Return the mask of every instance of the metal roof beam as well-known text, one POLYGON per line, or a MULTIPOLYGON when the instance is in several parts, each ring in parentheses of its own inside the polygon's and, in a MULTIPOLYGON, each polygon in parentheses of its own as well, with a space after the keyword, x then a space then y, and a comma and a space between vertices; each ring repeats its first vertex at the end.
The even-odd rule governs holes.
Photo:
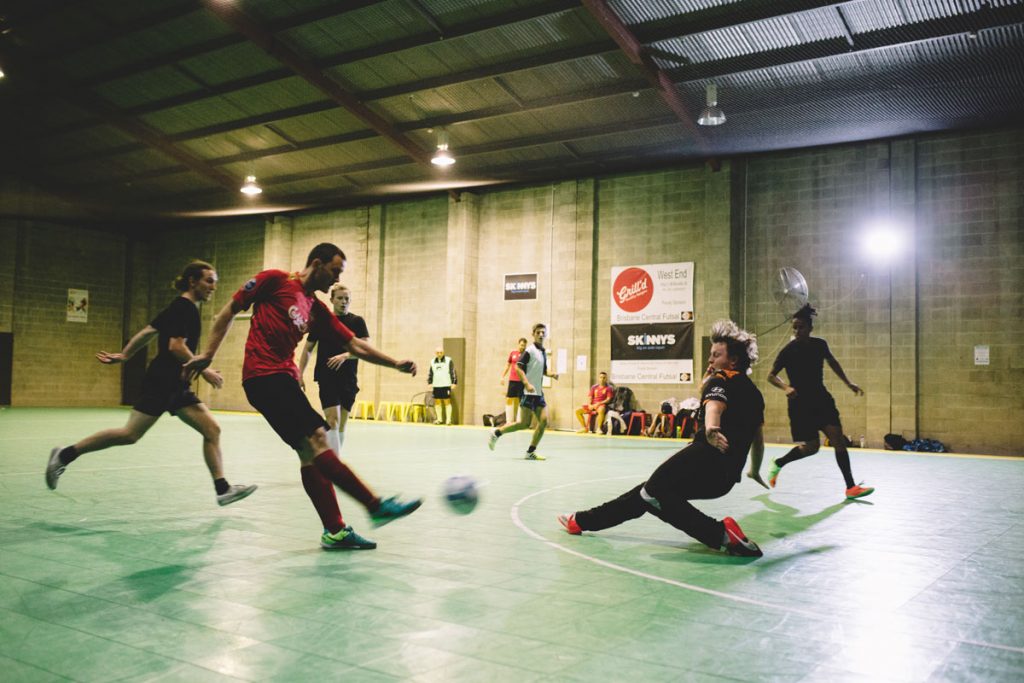
POLYGON ((41 66, 33 59, 21 54, 20 50, 8 49, 3 53, 4 62, 13 65, 11 78, 17 78, 19 85, 31 88, 53 97, 58 97, 90 114, 105 123, 113 126, 139 140, 148 147, 159 151, 191 170, 225 188, 237 190, 238 186, 237 180, 185 150, 180 149, 157 131, 125 114, 107 102, 88 91, 62 81, 60 77, 41 66))
MULTIPOLYGON (((117 67, 95 75, 82 83, 82 85, 95 86, 110 81, 134 75, 180 61, 193 58, 228 47, 245 43, 247 39, 236 32, 213 38, 176 50, 151 57, 147 59, 117 67)), ((348 0, 343 3, 326 5, 271 22, 266 25, 267 30, 276 33, 323 19, 335 17, 383 2, 385 0, 348 0)), ((203 3, 194 0, 192 4, 195 10, 203 9, 203 3)))
MULTIPOLYGON (((549 144, 557 144, 622 132, 623 123, 615 122, 579 129, 548 133, 465 147, 459 147, 457 151, 460 156, 468 156, 506 150, 549 144)), ((260 184, 265 189, 280 185, 319 178, 401 167, 410 163, 403 157, 394 157, 333 167, 329 167, 270 177, 260 176, 260 184)), ((632 121, 628 123, 631 129, 639 130, 670 125, 679 125, 674 115, 658 115, 632 121)), ((188 192, 174 196, 192 196, 205 193, 188 192)), ((458 180, 458 176, 452 176, 452 180, 458 180)), ((287 201, 290 199, 286 196, 281 199, 287 201)))
MULTIPOLYGON (((571 104, 638 91, 647 88, 648 82, 640 78, 595 88, 525 101, 436 116, 395 124, 396 129, 407 132, 482 120, 525 111, 534 111, 564 104, 571 104)), ((336 108, 336 103, 325 101, 293 108, 286 116, 284 111, 242 119, 166 136, 169 141, 178 142, 204 138, 210 135, 234 131, 287 118, 336 108)), ((51 166, 98 160, 145 149, 144 145, 132 143, 100 151, 93 151, 48 161, 51 166)), ((372 138, 377 134, 371 130, 359 130, 295 143, 302 149, 313 149, 324 146, 372 138)), ((261 149, 209 160, 208 163, 219 165, 269 156, 288 151, 280 147, 261 149)), ((174 168, 152 170, 148 173, 168 175, 178 171, 174 168)))
POLYGON ((707 147, 703 136, 694 125, 694 117, 680 96, 678 91, 666 73, 661 70, 649 55, 645 54, 645 49, 638 39, 604 0, 581 0, 584 6, 591 15, 616 43, 621 51, 639 68, 644 76, 648 79, 658 95, 675 114, 702 148, 707 147))
POLYGON ((692 83, 709 79, 853 54, 862 54, 928 42, 965 33, 967 24, 979 30, 1024 22, 1024 5, 995 8, 988 7, 971 14, 934 19, 897 27, 856 34, 856 46, 852 47, 841 37, 797 45, 779 49, 675 68, 668 72, 677 84, 692 83))
MULTIPOLYGON (((877 32, 861 34, 859 47, 853 50, 840 38, 749 55, 671 69, 668 73, 677 86, 740 73, 782 66, 869 50, 880 50, 903 44, 907 28, 901 27, 877 32)), ((522 107, 504 105, 420 120, 413 124, 396 124, 396 128, 405 131, 447 125, 592 99, 641 89, 645 82, 638 80, 621 84, 617 83, 585 91, 524 102, 522 107)), ((240 129, 259 124, 334 108, 331 102, 319 102, 255 117, 241 119, 168 136, 168 140, 181 141, 240 129)), ((990 28, 1004 24, 1024 21, 1024 7, 995 9, 976 13, 978 18, 969 20, 969 24, 976 29, 990 28)), ((957 20, 934 20, 917 23, 915 33, 920 40, 934 40, 963 32, 963 16, 957 20)), ((90 158, 103 157, 137 150, 140 146, 124 145, 107 151, 91 153, 90 158)), ((52 162, 58 164, 85 160, 85 157, 72 157, 52 162)), ((373 99, 372 92, 357 95, 365 102, 373 99)), ((316 141, 307 141, 313 148, 316 141)))
POLYGON ((207 7, 216 15, 270 55, 290 68, 294 72, 397 146, 418 163, 430 164, 431 154, 398 130, 388 121, 365 105, 361 101, 315 67, 304 57, 291 48, 275 38, 274 34, 257 24, 228 0, 206 0, 207 7))

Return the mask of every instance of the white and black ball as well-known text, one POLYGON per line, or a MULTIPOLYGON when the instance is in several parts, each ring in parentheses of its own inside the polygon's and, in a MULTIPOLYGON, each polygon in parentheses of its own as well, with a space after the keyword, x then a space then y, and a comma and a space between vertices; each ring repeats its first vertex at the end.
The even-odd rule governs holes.
POLYGON ((473 511, 479 501, 479 490, 476 480, 468 475, 457 475, 449 477, 444 483, 443 488, 444 500, 452 511, 458 514, 468 514, 473 511))

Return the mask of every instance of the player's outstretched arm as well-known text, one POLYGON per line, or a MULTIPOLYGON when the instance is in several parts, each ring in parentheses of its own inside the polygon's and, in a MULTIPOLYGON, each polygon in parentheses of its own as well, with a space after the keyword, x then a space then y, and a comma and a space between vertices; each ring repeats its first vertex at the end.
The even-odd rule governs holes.
POLYGON ((841 380, 857 395, 863 395, 864 391, 857 385, 848 379, 838 360, 831 356, 827 361, 830 367, 841 380))
POLYGON ((140 350, 146 346, 153 337, 159 334, 158 330, 148 325, 131 338, 120 353, 112 353, 104 351, 97 352, 95 356, 101 363, 108 364, 114 364, 126 362, 140 350))
POLYGON ((358 358, 374 364, 392 368, 415 377, 417 370, 416 364, 410 360, 397 360, 383 353, 362 339, 354 337, 347 342, 349 353, 358 358))
POLYGON ((769 487, 760 474, 760 469, 763 461, 764 453, 764 445, 763 424, 757 428, 750 450, 750 465, 746 476, 759 484, 767 490, 769 487))
POLYGON ((728 440, 725 435, 721 432, 721 418, 726 406, 719 400, 708 400, 705 405, 705 435, 708 443, 719 450, 724 453, 728 450, 729 445, 728 440))
POLYGON ((183 366, 183 376, 190 380, 194 378, 211 365, 213 359, 229 330, 235 317, 242 309, 239 303, 233 299, 222 308, 215 318, 205 351, 196 355, 183 366))
POLYGON ((299 382, 303 391, 305 391, 305 384, 304 379, 306 368, 317 343, 317 341, 307 338, 300 356, 298 367, 300 377, 299 382))

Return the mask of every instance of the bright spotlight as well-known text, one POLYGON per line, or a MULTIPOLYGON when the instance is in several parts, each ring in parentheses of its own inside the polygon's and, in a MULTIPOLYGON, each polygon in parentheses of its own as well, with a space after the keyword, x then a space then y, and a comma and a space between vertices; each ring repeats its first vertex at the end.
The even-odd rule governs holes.
POLYGON ((900 257, 907 248, 908 238, 905 230, 896 224, 889 222, 880 222, 869 225, 862 236, 862 245, 867 256, 874 261, 884 264, 892 263, 900 257))

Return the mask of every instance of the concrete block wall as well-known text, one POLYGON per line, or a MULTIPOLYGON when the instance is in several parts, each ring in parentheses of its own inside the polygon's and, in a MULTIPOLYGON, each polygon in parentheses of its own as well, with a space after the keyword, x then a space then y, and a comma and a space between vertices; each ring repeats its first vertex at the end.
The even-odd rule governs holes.
MULTIPOLYGON (((617 266, 694 261, 694 383, 674 385, 631 385, 640 408, 656 413, 663 399, 674 396, 678 399, 699 396, 699 378, 706 361, 702 357, 701 340, 714 320, 730 316, 730 204, 728 194, 730 171, 728 164, 717 172, 703 165, 692 165, 683 168, 602 178, 597 182, 595 284, 595 331, 596 345, 594 382, 597 371, 608 368, 611 353, 610 330, 611 268, 617 266)), ((578 391, 578 403, 583 404, 586 395, 578 391)))
POLYGON ((12 332, 15 294, 16 256, 18 240, 18 222, 9 219, 0 221, 0 332, 12 332))
POLYGON ((92 355, 99 350, 120 351, 125 307, 126 239, 89 229, 24 221, 18 226, 13 287, 3 299, 12 300, 11 329, 14 334, 12 402, 20 406, 75 406, 118 405, 121 394, 121 375, 118 368, 101 365, 92 355), (68 288, 89 290, 88 322, 80 323, 67 321, 68 288))
MULTIPOLYGON (((564 348, 567 360, 566 371, 545 390, 551 426, 569 429, 573 423, 572 413, 582 390, 577 382, 587 382, 587 376, 577 377, 574 368, 576 355, 592 353, 590 339, 580 339, 577 324, 588 327, 592 299, 590 290, 592 238, 591 183, 586 181, 571 181, 530 187, 499 190, 481 195, 479 211, 478 331, 475 374, 478 379, 474 401, 478 413, 493 413, 503 410, 506 391, 499 381, 510 351, 514 349, 520 336, 532 341, 532 327, 540 321, 548 325, 551 369, 557 372, 558 350, 564 348), (504 275, 536 272, 538 284, 536 300, 504 301, 504 275)), ((479 423, 480 417, 474 412, 473 420, 479 423)))
POLYGON ((869 144, 767 155, 749 160, 743 201, 745 242, 742 309, 744 326, 758 333, 761 362, 755 366, 753 378, 766 398, 766 439, 787 443, 790 439, 785 394, 767 383, 766 377, 779 351, 792 337, 788 321, 795 309, 791 302, 780 306, 776 299, 778 269, 789 266, 802 272, 808 283, 811 303, 820 311, 812 334, 825 338, 850 379, 867 391, 867 398, 856 397, 826 366, 824 381, 836 400, 846 433, 856 438, 863 433, 876 446, 888 429, 890 372, 888 271, 878 272, 862 258, 859 237, 865 225, 881 213, 875 206, 888 200, 889 152, 887 143, 869 144), (874 422, 885 420, 885 429, 868 430, 869 412, 874 422))
MULTIPOLYGON (((609 284, 611 266, 689 260, 695 261, 696 368, 704 366, 700 340, 715 319, 729 316, 760 334, 762 361, 754 374, 768 401, 767 436, 776 442, 789 440, 784 395, 764 381, 772 361, 789 336, 788 315, 773 299, 777 269, 791 265, 806 275, 819 316, 815 332, 826 338, 850 377, 868 392, 857 398, 826 369, 827 383, 837 400, 847 434, 878 447, 886 431, 939 438, 961 451, 1019 452, 1015 426, 1023 421, 1021 339, 1024 311, 1022 252, 1024 145, 1020 129, 939 135, 770 154, 724 163, 719 171, 697 164, 628 174, 449 195, 290 216, 253 217, 172 229, 147 242, 76 228, 30 223, 16 217, 0 220, 0 331, 15 331, 15 405, 116 405, 121 378, 82 352, 62 374, 59 393, 38 383, 65 349, 116 348, 175 295, 167 285, 189 258, 210 259, 220 271, 221 287, 202 313, 206 335, 213 315, 242 283, 263 268, 301 269, 309 249, 320 240, 338 243, 349 256, 344 280, 353 290, 355 311, 367 318, 373 343, 395 357, 410 357, 424 368, 443 337, 465 337, 468 367, 460 368, 464 422, 478 423, 480 413, 500 410, 505 394, 498 381, 509 350, 540 320, 551 325, 550 348, 567 350, 568 372, 547 391, 555 428, 574 428, 572 412, 609 358, 609 284), (905 225, 916 248, 890 267, 864 258, 860 237, 867 224, 882 217, 905 225), (87 287, 93 297, 90 324, 73 330, 63 317, 67 287, 87 287), (534 301, 504 302, 503 275, 538 272, 540 292, 534 301), (973 365, 974 346, 989 346, 991 365, 973 365), (574 370, 578 355, 588 356, 587 370, 574 370)), ((200 391, 214 408, 249 409, 239 384, 247 320, 239 318, 216 360, 227 381, 223 392, 200 391)), ((361 370, 362 398, 403 401, 427 389, 425 373, 416 379, 366 365, 361 370)), ((667 395, 696 395, 699 387, 634 386, 641 406, 653 411, 667 395)))
POLYGON ((374 345, 396 359, 413 359, 421 370, 415 378, 387 368, 369 367, 374 392, 369 396, 378 401, 410 401, 414 395, 428 390, 427 365, 445 336, 463 336, 447 333, 446 324, 450 308, 463 306, 465 302, 449 300, 447 269, 449 249, 461 249, 448 240, 448 195, 388 204, 382 207, 380 223, 380 287, 376 320, 368 319, 374 345))
MULTIPOLYGON (((206 260, 215 266, 219 277, 218 288, 210 300, 200 306, 202 329, 199 350, 205 349, 214 316, 230 299, 233 293, 255 274, 264 269, 264 221, 260 216, 230 222, 172 230, 160 234, 154 243, 150 285, 150 310, 147 322, 179 294, 170 286, 187 263, 194 259, 206 260)), ((249 320, 241 317, 235 321, 215 359, 213 367, 222 373, 225 381, 223 389, 217 391, 201 380, 196 385, 197 394, 213 409, 251 410, 241 387, 241 371, 245 340, 249 326, 249 320)), ((150 360, 155 354, 155 340, 148 350, 150 360)))
POLYGON ((1024 336, 1024 138, 1019 130, 930 137, 918 143, 919 192, 918 213, 918 250, 920 353, 920 434, 945 441, 959 451, 1020 453, 1018 430, 1024 419, 1024 358, 1021 341, 1024 336), (990 365, 974 365, 974 346, 989 346, 990 365))

